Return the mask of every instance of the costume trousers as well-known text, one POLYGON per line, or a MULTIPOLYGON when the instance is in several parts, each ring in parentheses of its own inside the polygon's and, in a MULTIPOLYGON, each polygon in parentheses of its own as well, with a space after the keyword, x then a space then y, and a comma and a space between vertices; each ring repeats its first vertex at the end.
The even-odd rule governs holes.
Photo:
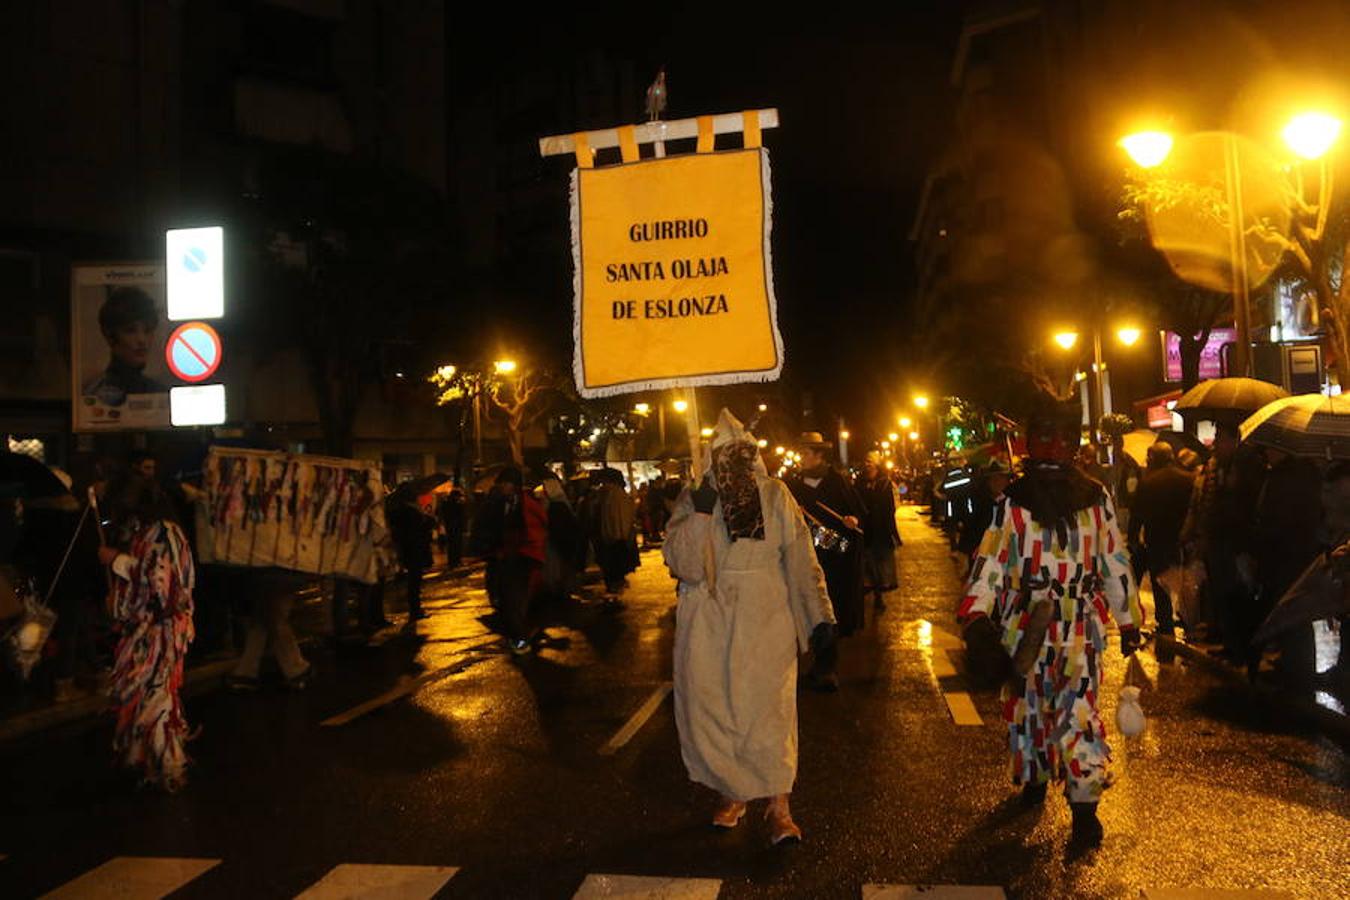
POLYGON ((1061 615, 1051 623, 1037 663, 1024 680, 1003 688, 1003 716, 1008 728, 1013 784, 1065 781, 1067 798, 1072 802, 1097 802, 1101 797, 1110 756, 1097 706, 1104 638, 1104 604, 1099 599, 1059 597, 1061 615))
POLYGON ((257 679, 264 652, 270 647, 285 678, 290 679, 302 674, 308 665, 300 650, 290 623, 293 595, 287 593, 274 593, 261 599, 250 621, 243 653, 235 670, 237 676, 257 679))

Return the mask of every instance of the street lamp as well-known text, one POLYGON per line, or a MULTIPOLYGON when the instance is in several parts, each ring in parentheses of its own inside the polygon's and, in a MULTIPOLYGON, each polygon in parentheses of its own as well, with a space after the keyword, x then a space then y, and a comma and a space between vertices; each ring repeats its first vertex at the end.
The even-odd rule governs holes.
POLYGON ((1077 332, 1069 331, 1062 331, 1054 334, 1053 339, 1063 350, 1070 350, 1076 345, 1078 338, 1077 332))
POLYGON ((768 410, 768 405, 764 403, 760 403, 758 406, 758 410, 761 414, 768 410))
POLYGON ((1159 131, 1142 131, 1122 137, 1118 143, 1135 163, 1145 169, 1153 168, 1163 163, 1170 153, 1174 143, 1171 134, 1159 131))
POLYGON ((1130 326, 1119 328, 1116 333, 1117 338, 1124 346, 1129 347, 1134 346, 1140 338, 1142 333, 1140 329, 1130 326))
POLYGON ((1339 119, 1326 113, 1310 112, 1295 116, 1283 129, 1282 136, 1286 144, 1299 156, 1310 161, 1319 159, 1327 153, 1338 138, 1342 125, 1339 119))
POLYGON ((914 405, 920 409, 927 409, 929 405, 929 398, 924 395, 915 395, 912 399, 914 405))
POLYGON ((517 370, 518 366, 516 360, 506 359, 494 361, 493 365, 495 372, 500 375, 509 375, 513 373, 517 370))
POLYGON ((673 402, 672 406, 675 411, 682 414, 687 412, 688 408, 688 402, 682 399, 678 399, 673 402))
POLYGON ((903 429, 907 429, 911 427, 912 421, 910 417, 906 416, 900 416, 898 419, 899 426, 903 429))
POLYGON ((888 438, 891 443, 895 443, 899 440, 899 436, 896 432, 892 432, 888 434, 888 438))

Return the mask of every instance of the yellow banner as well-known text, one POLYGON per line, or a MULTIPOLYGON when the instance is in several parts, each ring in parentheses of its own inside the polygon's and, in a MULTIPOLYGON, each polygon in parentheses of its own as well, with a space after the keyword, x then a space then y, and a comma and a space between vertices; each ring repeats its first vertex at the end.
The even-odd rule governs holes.
POLYGON ((679 156, 573 172, 572 217, 575 276, 575 377, 581 395, 591 397, 671 387, 773 380, 782 372, 783 346, 777 323, 769 243, 772 207, 767 151, 761 148, 679 156))

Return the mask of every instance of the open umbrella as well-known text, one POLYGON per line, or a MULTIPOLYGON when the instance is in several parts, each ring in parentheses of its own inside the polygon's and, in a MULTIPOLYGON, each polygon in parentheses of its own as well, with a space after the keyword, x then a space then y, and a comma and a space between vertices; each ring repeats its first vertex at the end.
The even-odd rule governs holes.
POLYGON ((1317 557, 1285 594, 1267 617, 1253 637, 1252 646, 1264 646, 1284 632, 1320 619, 1337 619, 1350 614, 1350 583, 1347 579, 1350 557, 1322 554, 1317 557))
POLYGON ((1234 414, 1248 415, 1276 400, 1290 396, 1279 386, 1264 381, 1242 377, 1226 377, 1202 382, 1182 395, 1173 410, 1185 417, 1194 416, 1202 418, 1207 415, 1230 416, 1234 414))
POLYGON ((1341 397, 1330 397, 1317 394, 1307 394, 1277 400, 1265 406, 1244 421, 1239 429, 1243 442, 1275 448, 1299 457, 1333 459, 1350 459, 1350 402, 1341 397))

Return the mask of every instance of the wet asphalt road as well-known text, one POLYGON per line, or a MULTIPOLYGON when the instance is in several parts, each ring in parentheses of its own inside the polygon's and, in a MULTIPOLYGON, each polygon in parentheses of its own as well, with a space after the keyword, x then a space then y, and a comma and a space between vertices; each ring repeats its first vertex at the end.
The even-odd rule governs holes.
MULTIPOLYGON (((174 797, 141 790, 108 765, 109 729, 5 750, 0 897, 35 897, 117 857, 204 858, 221 862, 184 884, 174 897, 293 897, 344 862, 459 867, 438 896, 568 898, 596 873, 716 879, 723 897, 858 897, 875 884, 998 885, 1011 897, 1138 897, 1141 890, 1188 887, 1277 889, 1299 897, 1350 897, 1350 764, 1343 749, 1260 707, 1200 670, 1142 655, 1156 686, 1143 697, 1151 728, 1140 739, 1113 738, 1115 782, 1101 807, 1108 838, 1100 851, 1078 860, 1067 855, 1068 807, 1054 796, 1042 812, 1020 812, 1010 801, 1002 733, 993 696, 974 697, 981 725, 956 725, 946 699, 961 689, 952 613, 959 580, 941 537, 909 507, 902 512, 901 591, 867 631, 844 642, 839 695, 801 695, 801 763, 793 810, 807 837, 799 847, 766 848, 757 805, 738 831, 715 834, 704 825, 714 798, 685 780, 668 696, 626 745, 609 755, 599 751, 669 678, 674 592, 657 553, 646 554, 619 615, 587 605, 553 610, 553 645, 523 662, 505 656, 480 619, 488 612, 479 577, 427 586, 429 618, 414 638, 395 636, 379 647, 314 652, 319 678, 308 693, 213 694, 190 701, 190 720, 203 726, 188 787, 174 797), (339 726, 321 724, 411 679, 418 689, 339 726)), ((1109 729, 1124 665, 1113 651, 1104 692, 1109 729)))

